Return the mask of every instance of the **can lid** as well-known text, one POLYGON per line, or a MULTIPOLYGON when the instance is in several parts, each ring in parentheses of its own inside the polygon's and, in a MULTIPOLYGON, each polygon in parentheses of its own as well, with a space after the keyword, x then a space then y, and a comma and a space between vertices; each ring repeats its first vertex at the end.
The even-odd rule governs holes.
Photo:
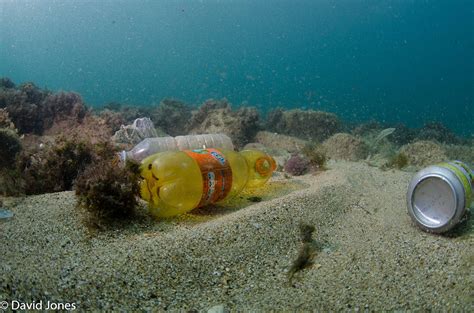
POLYGON ((442 178, 436 177, 428 177, 423 180, 416 186, 412 196, 412 203, 414 214, 418 221, 426 227, 435 228, 445 225, 452 219, 456 212, 457 204, 456 196, 450 184, 442 178))
POLYGON ((413 221, 421 228, 426 231, 438 233, 442 233, 447 231, 456 225, 462 218, 466 210, 467 197, 465 188, 460 179, 450 168, 442 166, 430 166, 418 172, 412 179, 408 188, 407 197, 407 202, 408 212, 413 221))

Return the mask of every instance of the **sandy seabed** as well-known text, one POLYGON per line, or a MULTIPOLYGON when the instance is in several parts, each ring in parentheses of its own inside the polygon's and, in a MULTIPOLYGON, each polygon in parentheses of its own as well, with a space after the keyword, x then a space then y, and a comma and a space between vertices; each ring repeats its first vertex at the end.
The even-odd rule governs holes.
POLYGON ((278 173, 267 187, 257 192, 264 201, 256 203, 248 201, 245 194, 228 205, 203 209, 177 218, 159 221, 154 220, 142 209, 139 216, 115 229, 92 231, 84 225, 82 212, 75 207, 74 192, 49 194, 5 201, 14 218, 0 222, 0 301, 47 302, 75 303, 78 310, 140 310, 161 311, 193 310, 204 311, 218 305, 226 310, 237 311, 339 310, 356 309, 366 311, 397 310, 473 311, 474 305, 473 250, 474 236, 471 220, 459 231, 449 236, 434 235, 422 232, 412 223, 406 212, 405 192, 412 174, 399 171, 384 172, 361 163, 339 162, 330 164, 329 170, 319 174, 287 179, 278 173), (322 247, 313 260, 313 265, 297 272, 289 284, 288 270, 301 248, 300 222, 315 226, 313 237, 322 247))

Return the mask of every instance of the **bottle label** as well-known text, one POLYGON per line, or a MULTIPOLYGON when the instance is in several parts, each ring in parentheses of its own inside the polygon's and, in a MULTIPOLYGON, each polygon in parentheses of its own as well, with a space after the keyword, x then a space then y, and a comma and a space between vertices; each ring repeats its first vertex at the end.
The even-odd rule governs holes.
POLYGON ((184 151, 186 153, 198 163, 202 175, 203 187, 202 196, 198 207, 217 202, 225 198, 231 190, 232 184, 232 170, 228 161, 222 153, 215 149, 197 149, 184 151))
POLYGON ((465 206, 469 208, 471 201, 472 190, 471 189, 471 183, 468 178, 468 173, 467 171, 465 175, 456 165, 461 167, 464 171, 466 169, 458 163, 450 164, 452 163, 441 163, 440 166, 450 169, 458 178, 462 184, 464 188, 464 191, 466 199, 465 206))

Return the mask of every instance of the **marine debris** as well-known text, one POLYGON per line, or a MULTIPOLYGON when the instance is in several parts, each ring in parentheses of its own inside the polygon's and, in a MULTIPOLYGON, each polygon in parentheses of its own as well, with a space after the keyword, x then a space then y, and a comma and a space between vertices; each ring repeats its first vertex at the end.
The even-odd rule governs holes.
POLYGON ((133 146, 137 144, 146 138, 158 137, 158 132, 156 131, 154 123, 152 122, 150 118, 145 117, 136 119, 131 125, 121 126, 119 130, 115 132, 114 136, 112 138, 113 142, 120 144, 125 144, 129 146, 133 146))

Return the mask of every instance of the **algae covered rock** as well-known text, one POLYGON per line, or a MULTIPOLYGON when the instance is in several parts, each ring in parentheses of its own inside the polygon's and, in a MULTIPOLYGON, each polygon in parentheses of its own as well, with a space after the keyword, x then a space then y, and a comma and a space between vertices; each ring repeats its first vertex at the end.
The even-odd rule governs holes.
POLYGON ((42 135, 44 136, 73 138, 77 140, 94 144, 98 143, 109 142, 113 132, 103 119, 94 115, 87 115, 82 121, 63 119, 65 120, 59 120, 54 123, 51 128, 47 129, 42 135))
POLYGON ((139 188, 139 165, 136 163, 129 163, 124 167, 120 166, 109 159, 104 159, 90 165, 81 173, 77 179, 74 187, 77 198, 78 204, 89 212, 91 218, 96 219, 98 223, 101 220, 126 218, 133 214, 135 208, 138 204, 139 188))
POLYGON ((0 168, 11 168, 15 166, 15 160, 17 155, 21 150, 21 143, 19 138, 16 132, 9 128, 0 128, 0 168))
POLYGON ((306 146, 308 142, 304 140, 294 137, 266 131, 259 131, 255 137, 255 141, 263 145, 268 148, 279 150, 283 149, 289 152, 295 152, 300 151, 306 146))
POLYGON ((184 135, 187 134, 188 128, 188 123, 192 115, 191 111, 191 107, 187 105, 183 102, 178 100, 172 99, 163 99, 160 103, 156 109, 151 112, 150 117, 154 124, 168 134, 172 136, 184 135))
POLYGON ((337 133, 329 138, 323 142, 322 146, 326 151, 328 157, 334 159, 354 161, 365 159, 368 155, 369 150, 367 145, 360 139, 352 135, 345 133, 337 133))
POLYGON ((0 128, 0 194, 12 196, 20 194, 22 189, 22 180, 16 168, 16 161, 17 155, 21 152, 22 146, 19 138, 15 130, 8 128, 0 128))
MULTIPOLYGON (((93 161, 96 153, 93 146, 87 143, 75 140, 58 139, 49 145, 40 146, 34 151, 26 151, 19 156, 18 165, 18 170, 25 181, 24 192, 27 194, 37 194, 62 191, 71 190, 74 181, 77 177, 85 168, 89 164, 93 161)), ((110 149, 106 148, 103 154, 110 153, 110 149)))
POLYGON ((120 112, 113 111, 109 109, 105 109, 101 111, 100 110, 99 117, 103 119, 105 123, 111 130, 114 133, 120 129, 122 125, 126 125, 127 123, 126 121, 120 112))
POLYGON ((43 124, 43 128, 46 129, 50 128, 54 123, 63 120, 71 120, 75 122, 81 122, 88 112, 88 111, 80 95, 74 92, 57 92, 59 93, 50 94, 45 98, 42 104, 43 124))
POLYGON ((425 140, 429 140, 436 141, 442 143, 448 143, 455 144, 460 142, 459 138, 449 129, 446 126, 439 122, 431 122, 426 124, 417 132, 416 139, 420 141, 425 140))
POLYGON ((51 93, 50 91, 41 89, 32 83, 24 83, 17 87, 5 88, 0 88, 0 108, 4 108, 9 113, 9 117, 18 129, 21 134, 31 133, 41 135, 46 130, 52 127, 57 122, 67 120, 67 121, 80 122, 89 112, 79 94, 72 92, 63 92, 51 93))
POLYGON ((10 129, 15 130, 15 126, 14 124, 9 117, 9 114, 7 110, 5 109, 1 109, 0 107, 0 128, 6 128, 10 129))
POLYGON ((224 133, 230 137, 236 147, 242 147, 251 141, 259 129, 259 114, 255 107, 242 107, 235 111, 231 109, 231 105, 226 99, 218 100, 211 99, 206 101, 193 116, 190 122, 190 134, 224 133))
POLYGON ((317 142, 321 142, 342 129, 342 124, 339 118, 334 114, 322 111, 306 110, 297 109, 285 111, 281 109, 277 109, 270 112, 267 119, 267 128, 271 131, 300 138, 317 142))
POLYGON ((48 93, 41 90, 31 83, 25 83, 16 88, 4 89, 0 90, 0 106, 7 110, 10 118, 21 133, 31 133, 40 134, 44 131, 43 122, 43 113, 41 104, 48 94, 48 93))
POLYGON ((474 166, 474 146, 473 144, 467 145, 457 145, 452 144, 448 145, 444 145, 443 148, 444 148, 449 159, 450 160, 458 160, 469 164, 473 164, 474 166))
POLYGON ((400 149, 400 153, 403 153, 408 159, 409 164, 417 166, 422 167, 438 163, 444 161, 448 159, 445 149, 440 145, 432 141, 418 141, 413 143, 405 145, 400 149))

